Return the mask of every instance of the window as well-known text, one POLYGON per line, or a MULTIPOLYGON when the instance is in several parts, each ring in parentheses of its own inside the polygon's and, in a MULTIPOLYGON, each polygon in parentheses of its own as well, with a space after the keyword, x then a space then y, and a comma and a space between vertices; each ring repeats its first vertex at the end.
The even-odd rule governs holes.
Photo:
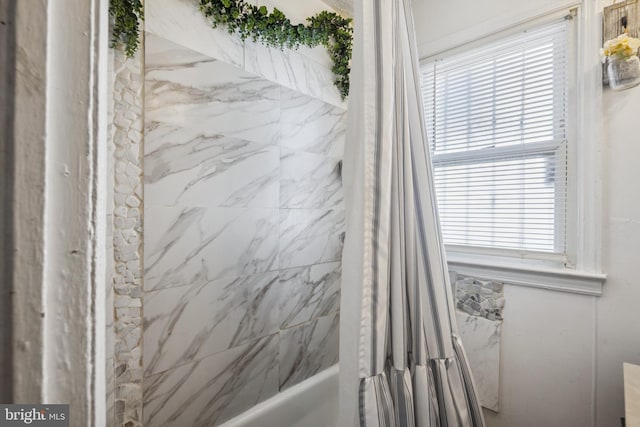
POLYGON ((599 156, 602 99, 601 70, 598 53, 601 41, 593 29, 597 25, 599 9, 596 4, 584 4, 570 11, 555 11, 550 15, 492 35, 487 35, 481 26, 459 36, 476 40, 462 45, 456 36, 429 44, 446 52, 428 57, 422 64, 423 99, 440 216, 450 271, 521 285, 591 295, 601 295, 606 276, 601 271, 601 168, 599 156))
POLYGON ((573 178, 570 170, 574 119, 571 114, 570 101, 574 53, 571 48, 571 20, 566 18, 440 59, 425 61, 422 68, 423 99, 443 236, 447 249, 532 259, 553 259, 564 265, 571 263, 569 222, 573 211, 570 190, 573 178))

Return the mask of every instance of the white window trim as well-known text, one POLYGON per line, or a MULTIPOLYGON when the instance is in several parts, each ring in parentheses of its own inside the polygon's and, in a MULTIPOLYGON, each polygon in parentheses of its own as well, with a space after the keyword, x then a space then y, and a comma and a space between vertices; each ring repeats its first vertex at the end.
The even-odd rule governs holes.
POLYGON ((570 269, 550 268, 509 264, 489 263, 472 259, 468 257, 460 258, 458 254, 448 254, 448 265, 450 271, 483 279, 489 279, 504 282, 510 284, 587 295, 598 296, 602 295, 602 286, 606 279, 606 274, 580 271, 570 269))
MULTIPOLYGON (((536 260, 516 259, 491 255, 491 251, 467 251, 447 245, 447 257, 450 270, 460 274, 502 281, 511 284, 580 294, 600 296, 607 276, 602 271, 601 249, 602 242, 602 167, 600 159, 602 135, 601 116, 602 97, 601 68, 598 54, 601 38, 597 3, 585 0, 533 16, 527 20, 520 20, 517 26, 501 29, 491 34, 484 34, 485 43, 498 35, 502 37, 510 30, 515 31, 538 22, 544 22, 572 8, 577 8, 576 38, 579 42, 575 66, 576 78, 575 87, 577 103, 574 114, 576 124, 572 126, 575 139, 579 141, 581 149, 573 153, 575 180, 568 188, 568 194, 576 197, 574 205, 577 211, 572 217, 576 220, 575 226, 568 230, 568 243, 576 246, 568 249, 575 259, 570 267, 558 265, 557 261, 540 259, 536 260)), ((464 35, 455 44, 459 46, 472 44, 472 40, 478 40, 478 33, 472 39, 464 35)), ((436 54, 422 60, 430 60, 440 55, 436 54)), ((447 43, 453 43, 450 38, 447 43)))

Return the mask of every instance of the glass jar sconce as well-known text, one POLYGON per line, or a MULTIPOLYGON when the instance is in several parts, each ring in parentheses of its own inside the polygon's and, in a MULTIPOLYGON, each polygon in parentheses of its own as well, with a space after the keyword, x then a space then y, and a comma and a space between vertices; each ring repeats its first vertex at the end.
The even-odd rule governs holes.
MULTIPOLYGON (((615 0, 611 5, 604 8, 603 13, 603 40, 611 41, 623 35, 636 38, 640 38, 640 0, 615 0)), ((611 89, 617 91, 625 90, 636 86, 640 84, 640 60, 637 53, 634 55, 629 55, 630 52, 621 52, 615 48, 616 52, 609 52, 610 54, 606 59, 603 69, 603 83, 608 84, 611 89)))
POLYGON ((612 90, 619 91, 625 90, 637 86, 640 82, 640 60, 636 54, 628 57, 609 57, 607 60, 607 73, 610 86, 612 90))

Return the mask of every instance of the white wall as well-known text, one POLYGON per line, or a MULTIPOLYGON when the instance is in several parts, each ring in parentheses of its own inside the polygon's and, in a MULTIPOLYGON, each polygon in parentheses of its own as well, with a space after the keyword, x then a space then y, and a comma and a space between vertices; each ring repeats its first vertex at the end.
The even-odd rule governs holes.
MULTIPOLYGON (((640 363, 640 308, 640 284, 636 279, 636 265, 640 257, 640 200, 637 185, 640 180, 640 137, 637 133, 637 114, 640 109, 640 87, 623 92, 605 90, 602 108, 603 126, 603 150, 601 158, 603 170, 603 267, 608 276, 601 298, 505 285, 506 303, 502 342, 501 391, 501 410, 499 414, 486 413, 489 427, 617 427, 624 412, 622 362, 640 363)), ((463 40, 472 40, 566 5, 571 1, 535 0, 494 0, 479 2, 472 0, 414 0, 414 11, 421 55, 432 54, 457 45, 463 40)))
POLYGON ((640 196, 638 186, 640 179, 640 169, 637 164, 640 159, 640 140, 637 123, 640 106, 640 87, 622 92, 605 91, 603 103, 604 131, 604 175, 604 243, 603 252, 606 270, 609 275, 603 295, 597 302, 597 340, 596 355, 597 359, 596 382, 597 386, 596 401, 597 426, 620 425, 613 423, 623 410, 622 362, 640 363, 640 310, 637 304, 640 299, 640 285, 637 268, 640 257, 640 196))
POLYGON ((418 50, 421 56, 438 53, 460 44, 459 39, 463 37, 470 41, 498 30, 504 29, 545 13, 563 8, 580 2, 580 0, 487 0, 480 1, 463 0, 413 0, 414 17, 416 26, 418 50))
POLYGON ((12 26, 15 31, 12 49, 15 53, 11 131, 1 137, 9 139, 13 152, 10 159, 13 167, 11 270, 13 287, 12 292, 12 400, 16 403, 70 403, 70 426, 104 426, 104 303, 104 205, 106 125, 106 54, 108 47, 108 0, 75 0, 62 2, 39 0, 26 2, 15 2, 12 26))
MULTIPOLYGON (((594 365, 593 353, 594 343, 595 297, 507 285, 504 289, 506 303, 504 313, 501 348, 500 389, 500 413, 485 411, 488 427, 591 427, 592 411, 592 396, 594 365)), ((602 426, 615 426, 610 423, 602 426)))

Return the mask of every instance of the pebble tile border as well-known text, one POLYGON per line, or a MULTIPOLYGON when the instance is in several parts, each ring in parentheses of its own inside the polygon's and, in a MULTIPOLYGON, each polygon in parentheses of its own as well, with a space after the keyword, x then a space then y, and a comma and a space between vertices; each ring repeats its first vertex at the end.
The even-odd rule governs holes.
POLYGON ((113 118, 112 129, 114 157, 113 222, 113 288, 115 345, 114 343, 115 426, 138 427, 142 425, 143 388, 142 343, 142 295, 143 259, 142 255, 143 173, 143 80, 143 50, 138 51, 133 58, 127 58, 122 49, 118 48, 114 50, 113 97, 113 118))
POLYGON ((455 294, 456 308, 468 314, 485 318, 491 320, 502 320, 502 317, 505 301, 503 290, 504 284, 501 282, 490 280, 484 280, 456 274, 455 277, 455 294))

